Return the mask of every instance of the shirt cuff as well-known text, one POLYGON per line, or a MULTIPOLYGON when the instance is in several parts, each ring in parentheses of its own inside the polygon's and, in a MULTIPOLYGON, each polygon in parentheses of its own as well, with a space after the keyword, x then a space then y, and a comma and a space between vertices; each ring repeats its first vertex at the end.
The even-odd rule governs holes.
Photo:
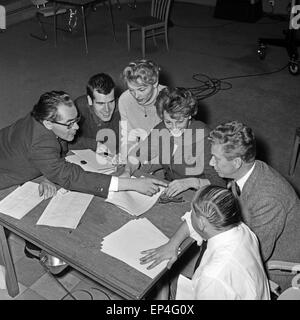
POLYGON ((186 221, 190 234, 190 237, 196 240, 198 246, 202 246, 201 245, 203 241, 203 238, 196 232, 192 225, 191 220, 191 212, 193 211, 188 211, 190 212, 186 212, 181 218, 182 221, 186 221))
POLYGON ((119 181, 118 177, 113 176, 112 175, 111 180, 109 187, 109 192, 114 191, 119 191, 118 187, 118 183, 119 181))

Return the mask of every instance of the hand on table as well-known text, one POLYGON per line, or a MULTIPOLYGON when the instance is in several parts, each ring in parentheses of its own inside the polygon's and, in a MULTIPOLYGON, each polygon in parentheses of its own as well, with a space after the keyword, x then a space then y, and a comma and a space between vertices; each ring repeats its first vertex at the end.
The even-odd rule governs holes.
POLYGON ((134 190, 138 192, 146 195, 151 196, 155 194, 160 191, 160 186, 167 187, 167 183, 164 182, 160 180, 153 178, 135 178, 137 179, 131 178, 132 182, 134 185, 134 190))
POLYGON ((169 260, 168 265, 167 263, 167 268, 170 269, 173 264, 177 259, 178 254, 180 251, 177 246, 172 245, 169 241, 168 243, 157 248, 146 250, 141 252, 141 253, 146 255, 139 259, 141 264, 146 264, 152 262, 147 268, 147 269, 151 269, 153 268, 165 260, 169 260))
POLYGON ((169 183, 168 187, 165 191, 166 196, 169 197, 174 197, 180 193, 194 187, 196 181, 193 181, 197 178, 188 178, 184 179, 181 179, 175 180, 169 183))
POLYGON ((56 195, 57 190, 55 184, 54 184, 47 179, 45 178, 41 181, 38 187, 39 193, 40 196, 44 196, 44 199, 47 199, 52 197, 56 195))

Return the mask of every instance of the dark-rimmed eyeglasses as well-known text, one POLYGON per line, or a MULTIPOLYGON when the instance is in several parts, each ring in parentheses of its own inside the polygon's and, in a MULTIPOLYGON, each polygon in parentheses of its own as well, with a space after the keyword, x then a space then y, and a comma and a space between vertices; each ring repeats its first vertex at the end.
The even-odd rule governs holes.
POLYGON ((62 125, 67 127, 67 129, 71 129, 75 123, 77 124, 81 119, 81 115, 79 115, 79 116, 72 120, 67 123, 63 123, 55 121, 53 120, 49 122, 51 122, 57 124, 62 125))

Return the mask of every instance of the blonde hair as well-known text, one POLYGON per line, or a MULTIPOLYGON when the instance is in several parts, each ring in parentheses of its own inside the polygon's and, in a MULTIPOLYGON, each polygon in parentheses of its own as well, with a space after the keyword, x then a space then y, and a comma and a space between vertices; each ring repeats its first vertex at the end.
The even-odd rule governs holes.
POLYGON ((141 60, 137 60, 129 63, 129 64, 123 71, 123 79, 126 84, 131 82, 140 85, 153 85, 158 82, 160 68, 154 62, 150 60, 143 59, 141 60))

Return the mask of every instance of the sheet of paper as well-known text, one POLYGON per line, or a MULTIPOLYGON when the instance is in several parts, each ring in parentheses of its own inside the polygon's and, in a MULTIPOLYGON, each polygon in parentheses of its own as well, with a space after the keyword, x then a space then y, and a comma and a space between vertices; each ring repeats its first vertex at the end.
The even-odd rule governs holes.
POLYGON ((6 285, 6 281, 5 277, 6 271, 4 266, 2 265, 0 265, 0 288, 1 290, 6 289, 7 289, 6 285))
POLYGON ((68 191, 60 189, 57 193, 51 200, 39 219, 36 225, 46 225, 56 227, 63 227, 68 228, 75 229, 93 197, 93 195, 78 192, 68 191))
POLYGON ((0 212, 10 216, 17 219, 21 219, 24 216, 43 200, 43 197, 40 198, 38 188, 39 184, 29 181, 24 184, 16 189, 6 197, 0 201, 0 212))
POLYGON ((153 269, 147 270, 148 265, 141 265, 139 259, 143 256, 140 252, 148 249, 155 248, 164 244, 169 240, 163 233, 146 218, 142 218, 135 220, 131 220, 119 229, 104 238, 102 242, 102 247, 101 251, 118 259, 145 274, 151 278, 155 278, 167 265, 167 261, 164 261, 153 269))
POLYGON ((86 149, 82 150, 71 150, 74 154, 75 155, 70 155, 65 157, 66 161, 77 164, 83 168, 83 170, 87 171, 100 173, 109 174, 113 173, 115 171, 115 167, 113 166, 111 162, 111 158, 103 156, 100 155, 90 149, 86 149))
POLYGON ((192 287, 192 281, 186 277, 181 274, 180 273, 177 284, 176 298, 174 299, 179 300, 194 300, 193 292, 192 287))
POLYGON ((157 201, 159 197, 164 190, 164 187, 160 187, 160 191, 153 196, 149 196, 139 193, 135 191, 121 191, 115 192, 113 191, 109 192, 107 199, 105 201, 113 204, 132 215, 138 216, 144 213, 150 209, 157 201))

